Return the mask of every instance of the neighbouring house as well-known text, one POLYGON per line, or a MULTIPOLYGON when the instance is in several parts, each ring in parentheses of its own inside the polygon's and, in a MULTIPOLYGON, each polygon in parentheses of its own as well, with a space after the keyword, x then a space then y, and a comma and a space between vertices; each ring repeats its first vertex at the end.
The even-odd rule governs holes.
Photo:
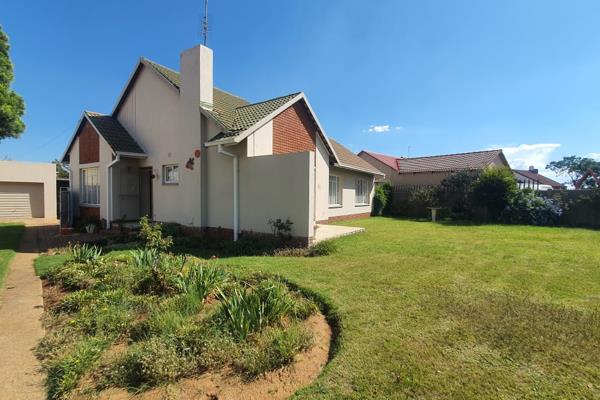
POLYGON ((36 218, 56 219, 56 166, 51 163, 40 163, 9 161, 0 161, 0 219, 8 220, 36 218))
POLYGON ((291 235, 311 242, 318 224, 338 219, 370 215, 374 179, 382 173, 327 136, 305 95, 301 91, 254 104, 213 86, 213 52, 208 47, 198 46, 181 53, 179 73, 145 58, 140 59, 110 114, 84 112, 62 158, 69 165, 74 212, 78 218, 100 220, 109 227, 115 220, 135 220, 147 214, 157 221, 178 223, 192 230, 219 231, 237 239, 240 232, 272 233, 269 220, 288 219, 293 222, 291 235))
POLYGON ((517 181, 520 188, 530 188, 536 190, 550 190, 554 189, 557 190, 562 189, 566 186, 549 178, 543 175, 539 174, 539 171, 534 166, 530 166, 528 170, 519 170, 513 169, 513 173, 517 181))
POLYGON ((481 170, 489 166, 497 166, 510 168, 502 150, 493 150, 420 157, 396 157, 363 150, 357 155, 385 174, 385 179, 393 185, 438 185, 445 178, 456 172, 481 170))

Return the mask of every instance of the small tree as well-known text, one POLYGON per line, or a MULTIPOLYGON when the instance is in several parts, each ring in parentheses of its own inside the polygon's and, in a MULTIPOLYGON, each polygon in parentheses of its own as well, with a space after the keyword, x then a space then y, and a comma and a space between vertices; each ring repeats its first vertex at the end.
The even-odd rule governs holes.
POLYGON ((14 78, 13 71, 13 66, 9 56, 9 47, 8 38, 0 25, 0 140, 7 138, 18 138, 26 127, 21 119, 25 110, 24 100, 15 92, 9 87, 14 78))
POLYGON ((51 162, 56 165, 56 174, 57 178, 69 179, 69 172, 58 159, 56 159, 51 162))
POLYGON ((515 195, 518 189, 518 185, 515 177, 509 168, 499 167, 488 167, 483 171, 478 179, 473 186, 473 200, 476 205, 487 211, 487 217, 495 221, 499 219, 503 211, 509 203, 510 199, 515 195))
POLYGON ((389 214, 391 206, 392 200, 392 187, 389 182, 386 182, 375 185, 375 191, 373 201, 373 215, 380 215, 389 214))
MULTIPOLYGON (((600 162, 590 158, 581 157, 573 155, 574 156, 563 157, 563 159, 558 161, 552 161, 545 167, 560 176, 567 175, 574 186, 589 170, 596 173, 600 173, 600 162)), ((595 180, 590 176, 581 183, 581 188, 594 188, 598 186, 595 180)))
POLYGON ((480 171, 461 171, 453 174, 444 179, 440 184, 440 188, 439 192, 440 202, 443 206, 451 210, 452 213, 464 216, 471 212, 472 204, 472 192, 473 186, 480 174, 480 171))
POLYGON ((158 251, 166 251, 170 248, 173 243, 172 237, 170 236, 163 238, 162 229, 162 225, 159 223, 151 223, 148 217, 144 216, 139 221, 140 225, 140 229, 139 236, 144 242, 146 248, 151 249, 158 251))

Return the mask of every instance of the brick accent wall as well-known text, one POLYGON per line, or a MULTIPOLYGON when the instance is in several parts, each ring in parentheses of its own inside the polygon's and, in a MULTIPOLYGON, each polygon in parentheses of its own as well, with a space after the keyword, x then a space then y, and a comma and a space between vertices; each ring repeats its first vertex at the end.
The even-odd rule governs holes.
POLYGON ((306 107, 303 102, 298 102, 278 115, 273 120, 273 154, 281 154, 311 151, 316 151, 316 140, 315 136, 318 128, 309 115, 306 107))
POLYGON ((99 137, 97 133, 87 120, 85 122, 79 134, 79 160, 80 164, 99 162, 99 137))
POLYGON ((367 218, 371 216, 371 212, 365 212, 367 213, 348 214, 350 215, 333 216, 328 218, 328 220, 318 221, 317 222, 317 223, 322 224, 326 224, 329 222, 341 221, 353 219, 363 218, 367 218))

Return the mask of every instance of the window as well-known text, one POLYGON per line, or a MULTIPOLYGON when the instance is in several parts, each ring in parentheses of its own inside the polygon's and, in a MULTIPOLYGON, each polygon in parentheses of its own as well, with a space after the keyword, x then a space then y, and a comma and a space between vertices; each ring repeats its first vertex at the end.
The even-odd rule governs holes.
POLYGON ((179 178, 178 165, 164 165, 163 168, 163 183, 166 184, 177 184, 179 180, 179 178))
POLYGON ((341 202, 340 181, 339 177, 331 175, 329 178, 329 206, 341 206, 341 202))
POLYGON ((81 186, 80 184, 80 203, 87 205, 99 205, 100 195, 98 180, 98 168, 85 168, 80 171, 81 186))
POLYGON ((369 184, 367 180, 363 179, 357 179, 355 189, 355 204, 360 205, 364 205, 369 204, 370 197, 369 194, 370 190, 369 189, 369 184))

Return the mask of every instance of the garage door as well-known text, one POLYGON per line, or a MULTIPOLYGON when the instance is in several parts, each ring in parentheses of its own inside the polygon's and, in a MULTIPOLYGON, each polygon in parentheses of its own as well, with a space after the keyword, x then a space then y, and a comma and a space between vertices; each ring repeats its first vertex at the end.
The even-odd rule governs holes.
POLYGON ((39 183, 22 183, 0 182, 0 218, 15 219, 38 217, 44 217, 44 207, 43 184, 39 183))

